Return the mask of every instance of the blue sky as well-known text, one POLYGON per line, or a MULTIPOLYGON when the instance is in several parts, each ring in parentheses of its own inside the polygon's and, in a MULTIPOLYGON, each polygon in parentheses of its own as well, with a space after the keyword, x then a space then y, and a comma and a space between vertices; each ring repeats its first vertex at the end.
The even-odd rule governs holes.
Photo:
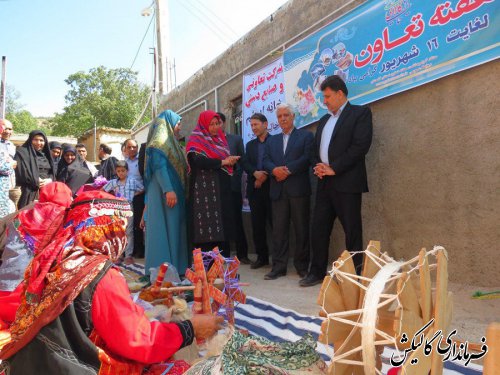
MULTIPOLYGON (((51 116, 55 112, 61 112, 65 104, 64 97, 69 88, 64 81, 70 74, 102 65, 109 68, 130 67, 151 19, 141 16, 141 11, 151 5, 151 0, 0 0, 0 55, 7 56, 7 85, 13 86, 21 93, 20 101, 34 116, 51 116)), ((177 71, 177 84, 181 83, 210 61, 220 54, 234 42, 279 8, 287 0, 159 0, 168 1, 170 48, 171 56, 175 58, 177 71)), ((152 78, 152 59, 148 48, 153 46, 153 24, 147 35, 133 68, 139 72, 140 81, 151 84, 152 78)))

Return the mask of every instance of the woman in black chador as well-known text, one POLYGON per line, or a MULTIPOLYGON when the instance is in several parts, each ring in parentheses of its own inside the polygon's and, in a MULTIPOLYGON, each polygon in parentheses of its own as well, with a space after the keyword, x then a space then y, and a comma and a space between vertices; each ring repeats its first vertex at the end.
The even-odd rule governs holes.
POLYGON ((17 206, 20 209, 38 199, 39 189, 45 185, 55 180, 53 163, 46 135, 40 130, 35 130, 30 133, 27 141, 20 147, 16 150, 15 160, 17 161, 16 176, 16 182, 21 188, 21 196, 17 206))

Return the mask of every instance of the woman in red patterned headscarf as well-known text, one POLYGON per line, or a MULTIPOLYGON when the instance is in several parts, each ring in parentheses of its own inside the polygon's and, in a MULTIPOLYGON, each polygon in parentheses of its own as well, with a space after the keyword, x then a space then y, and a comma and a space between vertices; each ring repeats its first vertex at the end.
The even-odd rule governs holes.
POLYGON ((216 332, 222 319, 211 316, 197 316, 188 321, 177 323, 149 322, 141 308, 133 303, 125 280, 119 271, 113 267, 113 262, 119 258, 126 245, 125 230, 127 219, 132 213, 128 202, 103 192, 84 192, 75 199, 53 239, 35 257, 26 270, 20 306, 17 311, 15 320, 11 326, 11 341, 0 352, 1 366, 6 366, 14 373, 75 374, 141 374, 146 365, 166 360, 180 348, 191 343, 194 337, 207 337, 216 332))
POLYGON ((72 203, 72 192, 64 183, 54 182, 43 186, 40 190, 39 201, 5 218, 5 226, 3 235, 5 244, 0 252, 2 260, 0 267, 0 322, 4 321, 4 325, 10 324, 15 318, 15 314, 20 303, 23 286, 21 282, 26 268, 33 257, 51 241, 63 222, 66 210, 72 203))
POLYGON ((229 254, 229 241, 232 240, 233 227, 230 178, 233 173, 233 166, 238 160, 239 156, 230 156, 229 147, 225 135, 222 130, 222 123, 218 114, 213 111, 205 111, 200 114, 197 125, 193 131, 186 146, 187 155, 191 171, 190 180, 190 206, 193 233, 191 233, 193 245, 204 250, 210 250, 217 245, 222 254, 228 258, 229 254))

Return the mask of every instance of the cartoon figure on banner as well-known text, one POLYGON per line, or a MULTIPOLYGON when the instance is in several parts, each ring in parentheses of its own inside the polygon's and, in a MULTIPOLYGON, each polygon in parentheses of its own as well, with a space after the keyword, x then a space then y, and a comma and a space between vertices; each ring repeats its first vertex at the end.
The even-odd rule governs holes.
MULTIPOLYGON (((321 85, 327 76, 334 74, 337 75, 347 82, 349 75, 349 67, 353 64, 354 58, 353 54, 348 51, 346 45, 342 42, 335 42, 336 40, 343 39, 335 37, 325 42, 328 43, 336 43, 331 47, 324 47, 321 52, 316 54, 309 69, 303 71, 302 76, 297 85, 297 88, 293 94, 294 105, 298 113, 302 118, 311 116, 311 120, 316 118, 320 109, 326 110, 323 101, 323 97, 321 89, 321 85)), ((310 120, 301 119, 299 125, 310 120)), ((345 34, 346 30, 342 29, 337 32, 338 35, 341 31, 345 34)))
MULTIPOLYGON (((325 73, 326 69, 324 64, 318 63, 311 68, 310 73, 314 83, 313 82, 314 93, 319 92, 321 91, 320 87, 322 82, 323 82, 326 77, 325 73)), ((328 66, 332 60, 325 57, 325 60, 329 61, 328 66)), ((333 57, 333 51, 331 56, 333 57)), ((320 58, 323 58, 323 54, 322 57, 320 58)))
POLYGON ((321 61, 324 66, 325 67, 329 66, 331 63, 333 59, 334 54, 331 48, 326 48, 321 52, 320 59, 321 61))
POLYGON ((339 76, 346 82, 348 78, 349 72, 349 68, 353 61, 353 55, 347 51, 344 43, 337 43, 333 48, 335 65, 338 69, 334 71, 334 74, 339 76))
POLYGON ((317 113, 319 108, 315 98, 315 96, 311 87, 307 87, 309 88, 305 91, 301 90, 303 89, 298 88, 294 95, 294 99, 296 104, 296 107, 301 116, 305 116, 310 112, 314 117, 317 113))

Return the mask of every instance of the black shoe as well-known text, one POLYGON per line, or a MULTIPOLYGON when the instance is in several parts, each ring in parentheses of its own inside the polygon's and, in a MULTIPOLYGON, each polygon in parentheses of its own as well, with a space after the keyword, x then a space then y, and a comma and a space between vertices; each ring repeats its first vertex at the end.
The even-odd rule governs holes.
POLYGON ((258 269, 265 266, 269 265, 269 262, 258 259, 258 260, 252 263, 250 267, 252 269, 258 269))
POLYGON ((306 276, 306 277, 299 281, 299 285, 302 287, 308 287, 320 284, 322 283, 324 278, 322 278, 318 277, 313 274, 310 274, 306 276))
POLYGON ((264 277, 265 280, 274 280, 280 277, 285 276, 286 276, 286 271, 274 271, 272 270, 271 272, 267 273, 264 277))
POLYGON ((308 271, 306 270, 299 270, 301 271, 297 271, 298 276, 302 279, 306 277, 308 275, 308 271))
POLYGON ((241 265, 242 264, 247 265, 252 263, 250 259, 248 257, 244 257, 240 258, 238 256, 238 259, 241 265))

